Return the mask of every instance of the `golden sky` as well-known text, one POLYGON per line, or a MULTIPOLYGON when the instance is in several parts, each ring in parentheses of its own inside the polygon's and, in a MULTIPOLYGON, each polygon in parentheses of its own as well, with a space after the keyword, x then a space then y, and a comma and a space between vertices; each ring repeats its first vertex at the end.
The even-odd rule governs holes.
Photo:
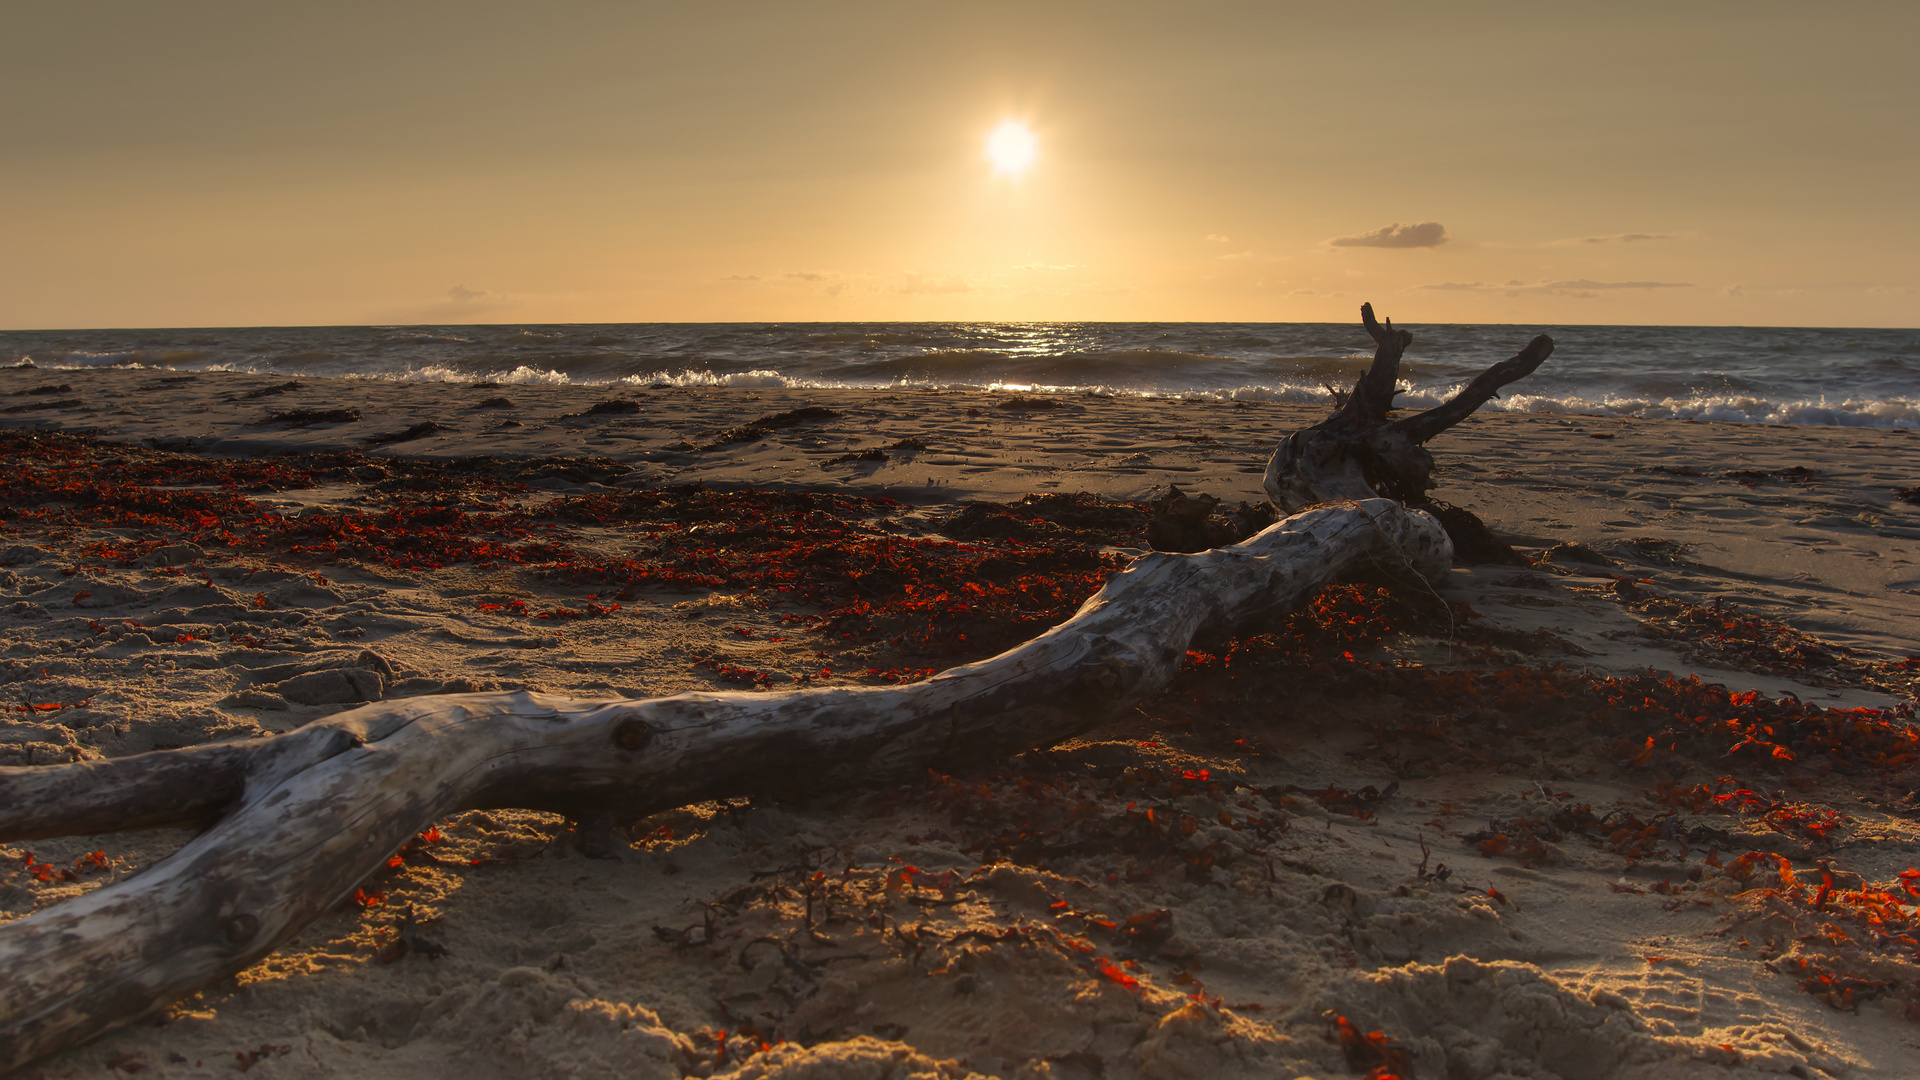
POLYGON ((560 321, 1101 320, 1349 320, 1363 298, 1402 321, 1920 326, 1918 4, 1829 2, 1179 3, 630 2, 281 4, 84 0, 0 6, 6 91, 0 94, 0 328, 560 321), (1039 157, 1018 177, 996 170, 983 154, 989 132, 1010 118, 1030 126, 1039 157))

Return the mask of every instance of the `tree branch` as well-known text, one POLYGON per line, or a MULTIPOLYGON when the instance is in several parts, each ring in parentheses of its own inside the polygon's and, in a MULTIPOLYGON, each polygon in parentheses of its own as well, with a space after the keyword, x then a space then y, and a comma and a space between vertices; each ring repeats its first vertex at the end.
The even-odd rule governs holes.
POLYGON ((1433 517, 1376 499, 1321 508, 1283 520, 1240 544, 1191 555, 1152 553, 1114 577, 1067 622, 1001 655, 904 687, 811 689, 784 693, 691 693, 651 700, 576 701, 523 692, 417 698, 365 706, 275 738, 153 754, 117 763, 0 769, 0 793, 30 793, 30 809, 0 802, 0 836, 55 835, 60 812, 88 831, 111 823, 90 802, 139 815, 142 798, 172 799, 175 810, 146 812, 147 823, 201 813, 216 799, 184 793, 191 778, 230 793, 236 768, 244 775, 238 795, 215 826, 140 875, 0 926, 0 1073, 120 1026, 259 959, 339 901, 404 843, 443 815, 465 809, 520 807, 616 822, 714 797, 891 781, 1056 743, 1126 710, 1170 680, 1196 632, 1256 630, 1361 560, 1382 560, 1435 576, 1451 561, 1451 544, 1433 517))
POLYGON ((1451 398, 1438 406, 1394 423, 1392 429, 1413 444, 1422 444, 1461 421, 1494 396, 1499 389, 1532 373, 1553 352, 1555 344, 1549 336, 1542 334, 1535 337, 1520 353, 1485 370, 1451 398))

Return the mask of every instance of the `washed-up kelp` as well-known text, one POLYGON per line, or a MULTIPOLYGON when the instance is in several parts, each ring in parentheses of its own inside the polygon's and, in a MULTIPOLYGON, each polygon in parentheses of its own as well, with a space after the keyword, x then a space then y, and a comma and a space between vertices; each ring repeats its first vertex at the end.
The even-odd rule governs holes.
POLYGON ((838 637, 881 639, 926 655, 988 654, 1068 616, 1125 562, 1075 540, 1022 541, 1011 537, 961 542, 901 535, 891 519, 905 508, 892 499, 809 492, 717 491, 698 486, 556 500, 541 512, 574 523, 635 529, 634 554, 617 558, 587 555, 552 562, 540 572, 551 579, 606 589, 658 584, 756 590, 765 597, 826 610, 790 616, 791 622, 838 637))
POLYGON ((1920 692, 1920 656, 1909 656, 1900 661, 1875 660, 1843 645, 1822 641, 1781 622, 1751 613, 1718 599, 1704 606, 1654 591, 1624 577, 1615 581, 1614 592, 1638 618, 1649 635, 1674 643, 1689 661, 1709 666, 1777 675, 1825 686, 1850 685, 1911 697, 1920 692))
POLYGON ((353 558, 422 574, 454 563, 523 567, 542 578, 632 599, 636 588, 755 590, 770 604, 793 606, 789 621, 838 639, 880 641, 928 656, 988 655, 1068 616, 1125 561, 1100 552, 1073 533, 1030 542, 1009 536, 959 542, 903 534, 894 521, 906 508, 893 499, 802 492, 718 491, 698 486, 564 497, 523 508, 524 481, 555 476, 588 479, 612 475, 612 463, 536 461, 379 459, 353 453, 297 455, 271 459, 203 457, 123 446, 63 434, 0 433, 0 450, 19 466, 0 475, 0 529, 26 534, 87 529, 131 530, 135 537, 92 542, 79 554, 100 564, 131 567, 161 548, 179 544, 273 555, 317 566, 353 558), (366 484, 366 508, 313 506, 293 513, 250 496, 330 483, 366 484), (625 532, 625 552, 609 555, 581 551, 573 537, 583 525, 625 532))

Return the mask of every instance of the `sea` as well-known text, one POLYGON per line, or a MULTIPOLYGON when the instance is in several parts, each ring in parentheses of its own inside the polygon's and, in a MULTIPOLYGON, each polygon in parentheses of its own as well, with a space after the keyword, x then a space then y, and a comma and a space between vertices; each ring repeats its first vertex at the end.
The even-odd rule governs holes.
MULTIPOLYGON (((0 366, 27 362, 47 370, 138 368, 422 382, 684 387, 956 388, 1099 395, 1320 402, 1349 387, 1370 358, 1373 345, 1356 323, 978 323, 954 322, 482 325, 0 331, 0 366)), ((1516 352, 1537 333, 1551 333, 1558 347, 1542 368, 1486 408, 1541 413, 1892 428, 1920 428, 1920 329, 1441 325, 1408 325, 1415 338, 1401 367, 1403 408, 1436 405, 1485 367, 1516 352)))

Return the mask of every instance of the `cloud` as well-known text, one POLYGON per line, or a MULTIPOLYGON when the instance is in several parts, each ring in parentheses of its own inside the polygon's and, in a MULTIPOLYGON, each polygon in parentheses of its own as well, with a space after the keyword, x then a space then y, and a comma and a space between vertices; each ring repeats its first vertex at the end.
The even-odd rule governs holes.
POLYGON ((1030 263, 1014 266, 1015 270, 1036 271, 1064 271, 1080 268, 1079 264, 1059 264, 1030 263))
POLYGON ((1743 284, 1731 284, 1720 289, 1720 296, 1727 298, 1737 298, 1745 295, 1746 290, 1743 284))
POLYGON ((1445 228, 1441 223, 1429 221, 1411 224, 1395 223, 1367 233, 1333 238, 1325 242, 1335 247, 1416 248, 1428 248, 1440 246, 1450 239, 1445 228))
POLYGON ((1674 234, 1623 233, 1603 236, 1580 237, 1566 242, 1588 244, 1621 243, 1633 243, 1651 241, 1659 241, 1675 239, 1674 234))
POLYGON ((381 312, 374 321, 381 323, 453 323, 473 321, 477 316, 518 306, 521 302, 518 298, 489 290, 469 288, 463 284, 456 284, 444 292, 445 299, 423 304, 416 304, 381 312))
POLYGON ((1215 256, 1219 259, 1230 260, 1235 260, 1246 259, 1254 257, 1254 252, 1250 251, 1243 251, 1232 253, 1215 256))
POLYGON ((787 272, 782 275, 784 278, 808 281, 819 281, 826 280, 828 275, 815 272, 787 272))
POLYGON ((1224 235, 1212 234, 1207 234, 1203 239, 1209 242, 1222 243, 1226 243, 1230 242, 1230 238, 1224 235))
POLYGON ((1643 281, 1604 282, 1587 279, 1543 283, 1540 288, 1557 291, 1570 289, 1589 290, 1657 289, 1693 287, 1692 283, 1677 282, 1643 281))
POLYGON ((735 281, 748 282, 761 280, 760 275, 745 275, 735 274, 721 277, 719 280, 726 281, 735 281))
POLYGON ((1531 284, 1513 279, 1502 285, 1491 285, 1480 283, 1445 282, 1419 285, 1419 289, 1441 291, 1499 291, 1510 297, 1527 294, 1546 294, 1585 298, 1593 298, 1607 291, 1630 290, 1645 290, 1694 287, 1692 283, 1651 281, 1623 281, 1611 282, 1588 279, 1574 279, 1531 284))

